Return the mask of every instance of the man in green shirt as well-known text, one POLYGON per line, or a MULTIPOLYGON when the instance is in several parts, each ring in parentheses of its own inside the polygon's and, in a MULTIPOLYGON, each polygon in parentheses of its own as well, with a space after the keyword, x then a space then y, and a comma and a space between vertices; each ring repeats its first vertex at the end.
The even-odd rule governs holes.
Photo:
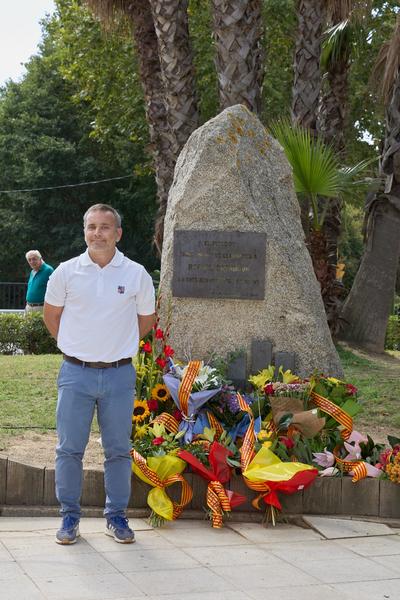
POLYGON ((43 310, 44 298, 48 280, 54 269, 49 265, 44 262, 40 253, 38 250, 31 250, 26 253, 26 259, 32 270, 29 277, 27 291, 25 313, 36 312, 42 312, 43 310))

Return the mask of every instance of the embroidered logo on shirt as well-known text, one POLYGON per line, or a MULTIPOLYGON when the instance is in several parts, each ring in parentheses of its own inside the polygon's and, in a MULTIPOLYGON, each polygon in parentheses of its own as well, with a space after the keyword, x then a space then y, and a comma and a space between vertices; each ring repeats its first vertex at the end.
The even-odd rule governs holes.
POLYGON ((125 286, 118 286, 117 290, 119 294, 124 294, 125 292, 125 286))

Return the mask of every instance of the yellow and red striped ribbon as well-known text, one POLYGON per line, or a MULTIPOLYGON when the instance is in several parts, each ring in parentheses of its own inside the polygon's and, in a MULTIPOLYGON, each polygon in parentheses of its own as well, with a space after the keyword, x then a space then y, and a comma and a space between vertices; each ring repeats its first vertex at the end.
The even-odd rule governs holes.
MULTIPOLYGON (((249 426, 247 430, 240 450, 241 460, 240 458, 242 474, 246 470, 255 455, 254 447, 255 443, 254 417, 251 409, 240 394, 239 392, 237 395, 239 405, 241 410, 248 413, 250 421, 249 426)), ((259 501, 270 492, 270 486, 265 482, 253 482, 243 476, 244 481, 249 488, 260 493, 256 498, 252 500, 252 504, 256 509, 260 509, 259 501)))
POLYGON ((215 528, 222 528, 223 524, 223 513, 232 511, 231 510, 230 502, 222 483, 216 480, 209 482, 207 489, 207 506, 211 509, 212 515, 212 526, 215 528))
POLYGON ((188 416, 188 403, 189 399, 192 389, 193 384, 200 370, 201 366, 201 361, 190 361, 188 364, 185 375, 182 380, 179 387, 178 393, 178 397, 180 405, 180 410, 184 415, 188 416))
POLYGON ((219 440, 223 432, 223 428, 214 414, 208 411, 207 410, 207 415, 210 425, 215 431, 216 432, 215 436, 215 440, 219 440))
POLYGON ((352 481, 356 482, 366 477, 367 477, 367 470, 364 461, 350 461, 343 459, 338 456, 338 446, 333 451, 337 464, 341 467, 344 472, 348 473, 352 471, 354 472, 353 474, 352 481))
POLYGON ((182 485, 180 502, 171 501, 173 508, 173 518, 174 520, 179 517, 184 508, 191 500, 194 492, 188 483, 180 473, 173 474, 164 480, 161 480, 157 474, 148 466, 144 457, 134 449, 131 450, 131 455, 135 463, 145 476, 152 482, 153 486, 163 489, 176 482, 180 482, 182 485))
POLYGON ((168 413, 165 412, 155 417, 151 423, 159 423, 164 425, 165 427, 170 433, 177 434, 179 429, 179 424, 177 420, 176 420, 174 416, 168 413))
POLYGON ((311 398, 315 405, 319 408, 337 421, 344 428, 341 433, 342 439, 348 439, 353 429, 353 421, 352 417, 341 408, 331 401, 315 392, 311 392, 311 398))

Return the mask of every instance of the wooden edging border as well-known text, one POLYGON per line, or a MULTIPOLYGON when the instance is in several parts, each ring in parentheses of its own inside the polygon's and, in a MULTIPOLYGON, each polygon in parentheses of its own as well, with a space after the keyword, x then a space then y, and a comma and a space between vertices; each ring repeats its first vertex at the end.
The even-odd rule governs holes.
MULTIPOLYGON (((350 477, 319 478, 307 489, 290 496, 280 494, 284 514, 291 515, 313 514, 334 515, 346 515, 395 519, 400 519, 400 486, 389 481, 369 478, 353 483, 350 477)), ((55 474, 54 469, 36 467, 5 458, 0 457, 0 507, 57 507, 58 503, 54 493, 55 474)), ((104 483, 104 475, 102 470, 84 470, 82 498, 81 502, 83 507, 103 507, 105 502, 104 483)), ((193 488, 193 499, 187 507, 187 511, 202 511, 205 504, 207 482, 193 473, 185 473, 185 478, 193 488)), ((146 511, 149 486, 132 475, 132 492, 129 509, 146 511)), ((250 503, 255 493, 246 486, 242 478, 238 476, 231 479, 229 488, 247 497, 248 501, 234 511, 241 513, 259 513, 250 503)), ((168 489, 169 496, 177 502, 180 497, 180 485, 174 485, 168 489)))

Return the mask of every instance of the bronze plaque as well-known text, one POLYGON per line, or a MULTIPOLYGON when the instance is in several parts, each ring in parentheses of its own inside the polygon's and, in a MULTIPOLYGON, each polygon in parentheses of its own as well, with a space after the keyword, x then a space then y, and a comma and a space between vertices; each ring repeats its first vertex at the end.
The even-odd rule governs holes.
POLYGON ((172 289, 173 297, 222 298, 254 300, 264 300, 265 287, 266 234, 256 232, 180 230, 174 230, 174 259, 172 289))

